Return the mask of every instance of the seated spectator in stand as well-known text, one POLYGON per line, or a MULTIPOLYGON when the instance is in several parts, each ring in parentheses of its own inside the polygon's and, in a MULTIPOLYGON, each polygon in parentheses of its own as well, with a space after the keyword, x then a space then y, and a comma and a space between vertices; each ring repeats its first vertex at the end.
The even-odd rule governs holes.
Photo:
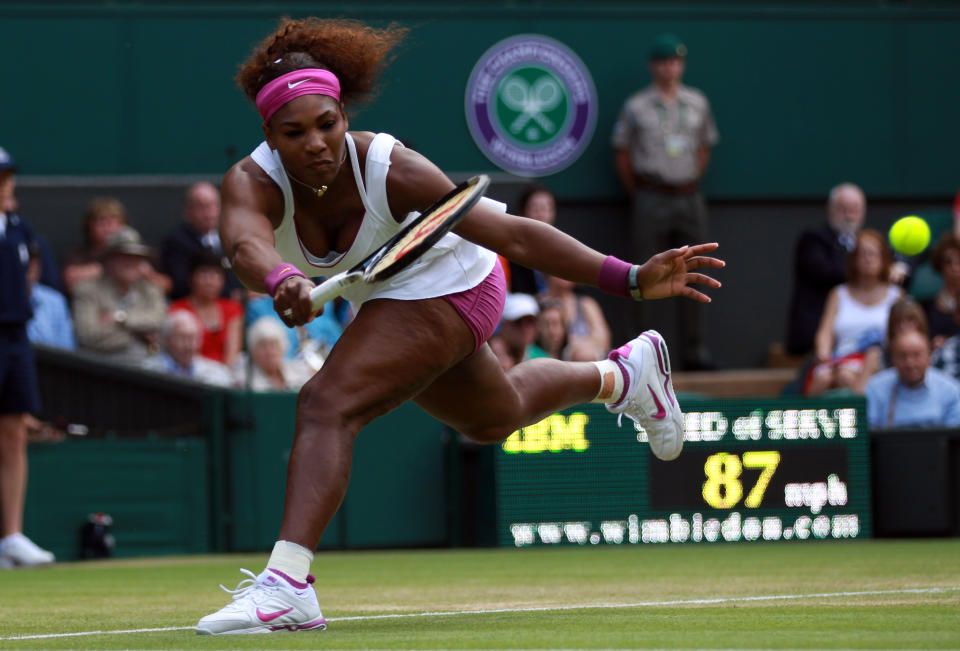
POLYGON ((934 349, 939 348, 947 338, 960 333, 960 325, 957 320, 958 306, 958 297, 960 297, 960 237, 949 230, 941 236, 931 253, 931 265, 943 277, 943 285, 936 296, 921 303, 927 313, 934 349))
POLYGON ((303 384, 312 377, 314 371, 300 360, 289 360, 285 358, 289 344, 286 330, 281 322, 269 317, 260 317, 250 328, 247 334, 247 341, 250 358, 250 378, 243 378, 243 364, 238 364, 241 374, 240 385, 255 391, 299 391, 303 384))
MULTIPOLYGON (((78 285, 88 280, 100 277, 103 272, 102 257, 111 236, 127 225, 127 215, 125 207, 118 199, 111 197, 95 198, 89 205, 84 218, 84 244, 74 249, 67 255, 63 273, 64 287, 68 296, 72 296, 78 285)), ((165 275, 156 271, 151 262, 144 270, 144 275, 147 280, 155 284, 165 293, 170 289, 170 279, 165 275)))
POLYGON ((549 357, 556 359, 565 359, 568 343, 568 329, 562 305, 559 300, 552 298, 539 301, 540 310, 537 320, 537 331, 535 343, 549 357))
POLYGON ((112 197, 100 197, 95 199, 88 205, 83 224, 84 241, 83 245, 72 250, 67 255, 63 272, 65 288, 68 294, 72 295, 76 287, 85 281, 100 277, 103 270, 101 259, 109 237, 125 226, 127 222, 126 210, 120 201, 112 197))
POLYGON ((202 342, 199 354, 206 358, 232 367, 241 351, 243 332, 243 308, 240 302, 229 298, 223 298, 221 294, 225 283, 226 271, 222 265, 222 258, 209 251, 200 250, 192 262, 189 280, 190 292, 186 297, 172 302, 169 307, 169 311, 184 310, 196 315, 202 325, 202 342))
POLYGON ((866 387, 867 410, 869 427, 876 429, 903 427, 960 427, 960 384, 950 376, 930 366, 931 347, 929 339, 913 329, 901 332, 891 339, 890 350, 893 367, 879 372, 869 380, 866 387))
POLYGON ((855 247, 848 257, 847 268, 847 281, 830 291, 817 333, 815 350, 816 364, 811 367, 805 382, 804 393, 814 395, 833 389, 847 389, 862 395, 867 380, 882 366, 882 350, 891 307, 902 294, 902 289, 888 281, 893 261, 892 253, 883 235, 873 229, 866 229, 857 234, 855 247))
POLYGON ((515 365, 527 359, 549 356, 535 342, 537 334, 537 319, 540 310, 535 298, 529 294, 515 293, 509 293, 506 297, 499 332, 506 346, 508 355, 515 365))
POLYGON ((857 232, 863 227, 866 211, 866 197, 857 185, 844 183, 834 187, 830 192, 827 204, 827 222, 813 229, 803 232, 797 242, 794 252, 794 276, 786 339, 786 349, 792 355, 806 355, 814 349, 814 339, 822 316, 829 292, 836 286, 844 282, 846 259, 849 252, 853 250, 857 232))
POLYGON ((904 295, 894 303, 890 309, 886 334, 887 341, 886 345, 889 349, 889 342, 899 333, 910 330, 918 332, 929 338, 929 324, 923 307, 912 297, 908 295, 904 295))
POLYGON ((344 328, 351 318, 350 304, 345 301, 332 301, 325 306, 323 312, 303 326, 287 327, 274 310, 273 300, 269 295, 248 292, 249 299, 245 311, 245 322, 248 327, 262 317, 272 318, 283 327, 287 334, 289 342, 286 355, 288 359, 300 358, 306 360, 314 370, 319 370, 320 366, 343 332, 344 328))
POLYGON ((567 344, 563 359, 578 361, 595 361, 603 359, 610 348, 610 330, 599 304, 592 297, 576 293, 574 283, 554 276, 545 276, 546 289, 540 296, 541 301, 548 299, 556 299, 561 303, 567 330, 567 344))
POLYGON ((65 298, 59 291, 40 283, 41 263, 39 246, 31 246, 29 264, 27 270, 27 281, 33 315, 27 325, 27 333, 29 340, 33 343, 70 350, 76 349, 76 342, 69 308, 65 298))
POLYGON ((168 313, 160 332, 161 352, 143 360, 142 365, 145 369, 168 374, 215 386, 228 387, 233 383, 232 373, 228 367, 218 362, 206 358, 200 354, 202 338, 202 325, 197 317, 191 312, 184 310, 178 310, 168 313))
MULTIPOLYGON (((529 218, 538 220, 553 225, 556 219, 556 202, 555 195, 545 186, 538 184, 530 184, 524 190, 519 201, 521 209, 519 214, 529 218)), ((509 261, 505 270, 509 283, 509 292, 536 295, 546 289, 546 281, 542 273, 509 261)))
POLYGON ((231 271, 220 241, 218 229, 221 206, 219 190, 212 183, 200 182, 190 185, 186 190, 183 210, 185 218, 174 231, 164 239, 161 249, 161 267, 172 280, 171 299, 175 300, 185 297, 190 291, 189 278, 192 260, 201 252, 206 251, 211 253, 224 261, 223 268, 227 270, 222 296, 239 300, 241 285, 231 271))
POLYGON ((76 287, 73 302, 75 332, 80 349, 100 354, 111 361, 138 363, 150 353, 150 347, 156 344, 156 335, 164 322, 167 306, 162 290, 149 281, 151 249, 142 242, 139 234, 130 227, 124 227, 111 236, 102 257, 104 270, 103 275, 86 281, 76 287))

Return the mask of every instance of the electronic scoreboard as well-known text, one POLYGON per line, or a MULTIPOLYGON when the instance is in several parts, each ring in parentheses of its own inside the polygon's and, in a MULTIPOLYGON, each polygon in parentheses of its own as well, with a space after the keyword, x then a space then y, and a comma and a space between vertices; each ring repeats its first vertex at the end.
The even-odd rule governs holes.
POLYGON ((871 535, 869 443, 863 399, 846 397, 822 399, 681 400, 687 425, 684 450, 676 460, 664 462, 651 455, 645 432, 625 417, 620 428, 616 417, 599 404, 586 404, 566 410, 514 433, 496 449, 497 538, 500 545, 702 543, 863 538, 871 535))

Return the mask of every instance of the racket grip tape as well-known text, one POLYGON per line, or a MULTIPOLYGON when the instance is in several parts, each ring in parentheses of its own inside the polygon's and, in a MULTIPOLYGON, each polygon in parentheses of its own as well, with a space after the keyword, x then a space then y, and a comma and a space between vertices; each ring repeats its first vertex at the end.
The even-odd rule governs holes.
POLYGON ((362 275, 358 273, 350 274, 339 274, 329 278, 311 290, 310 295, 312 307, 314 311, 321 309, 327 302, 341 295, 344 290, 361 279, 362 275))

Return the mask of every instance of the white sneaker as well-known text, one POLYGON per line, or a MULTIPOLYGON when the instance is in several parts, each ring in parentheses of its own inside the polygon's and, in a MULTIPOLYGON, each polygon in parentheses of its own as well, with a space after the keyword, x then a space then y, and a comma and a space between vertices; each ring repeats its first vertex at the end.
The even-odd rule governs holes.
POLYGON ((34 567, 53 563, 55 559, 54 554, 39 547, 27 537, 21 533, 14 533, 0 540, 0 567, 34 567))
POLYGON ((234 601, 220 610, 201 619, 195 629, 198 634, 247 634, 289 631, 323 630, 327 627, 312 586, 314 579, 312 575, 307 577, 307 583, 296 584, 282 573, 268 568, 258 576, 245 569, 240 571, 250 577, 241 581, 233 591, 221 585, 222 589, 232 594, 234 601))
POLYGON ((621 366, 626 371, 624 396, 620 402, 606 405, 609 412, 625 415, 636 423, 636 429, 645 431, 652 451, 659 459, 674 460, 682 450, 684 435, 684 419, 672 385, 668 350, 662 336, 654 330, 649 330, 609 354, 608 358, 621 366))

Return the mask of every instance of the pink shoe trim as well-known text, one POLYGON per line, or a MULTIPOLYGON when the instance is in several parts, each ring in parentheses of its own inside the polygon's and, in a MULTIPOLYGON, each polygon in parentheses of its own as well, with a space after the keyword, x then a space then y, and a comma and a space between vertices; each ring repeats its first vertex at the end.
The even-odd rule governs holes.
POLYGON ((657 413, 653 414, 652 418, 659 420, 664 419, 666 415, 666 411, 661 403, 657 397, 654 391, 650 385, 647 385, 649 391, 658 409, 657 413))
POLYGON ((289 584, 298 589, 304 589, 308 587, 309 583, 313 583, 310 580, 311 576, 309 574, 306 582, 300 582, 295 580, 291 577, 283 572, 272 568, 267 568, 273 573, 277 575, 286 580, 289 584))
POLYGON ((673 395, 668 385, 669 385, 669 378, 664 381, 663 388, 664 386, 664 391, 666 395, 670 401, 671 405, 676 405, 673 395))
POLYGON ((669 374, 666 369, 660 350, 660 340, 656 337, 645 332, 641 335, 649 340, 653 345, 656 352, 659 368, 662 374, 669 378, 669 374))

